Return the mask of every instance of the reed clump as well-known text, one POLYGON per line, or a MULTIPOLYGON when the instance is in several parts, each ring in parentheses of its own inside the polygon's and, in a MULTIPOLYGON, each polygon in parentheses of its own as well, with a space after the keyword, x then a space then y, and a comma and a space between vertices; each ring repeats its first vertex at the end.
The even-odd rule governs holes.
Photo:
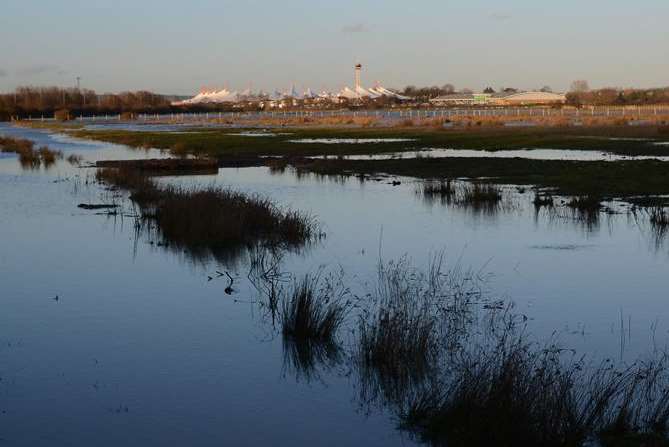
POLYGON ((21 166, 27 169, 37 169, 43 165, 48 168, 55 164, 56 161, 63 158, 62 152, 57 150, 53 150, 46 146, 42 146, 36 149, 33 141, 24 139, 0 136, 0 151, 7 153, 14 153, 18 155, 21 166))
POLYGON ((446 199, 454 197, 456 192, 453 182, 449 178, 449 180, 436 181, 424 182, 422 185, 422 191, 423 196, 428 197, 439 197, 443 199, 446 199))
POLYGON ((467 355, 448 379, 442 380, 416 397, 401 414, 401 426, 432 445, 467 446, 510 445, 539 445, 551 447, 582 446, 586 440, 598 437, 610 445, 627 445, 619 442, 630 436, 663 441, 657 445, 667 445, 666 433, 669 411, 669 398, 666 379, 666 355, 657 361, 637 363, 629 367, 615 368, 607 361, 593 370, 587 371, 588 367, 582 359, 565 359, 560 348, 556 346, 541 348, 527 341, 525 336, 504 331, 505 336, 489 349, 478 350, 467 355))
POLYGON ((294 283, 293 287, 283 299, 280 311, 280 320, 284 338, 289 338, 300 343, 314 343, 326 345, 335 343, 337 332, 344 321, 347 309, 346 305, 335 292, 334 288, 324 285, 320 280, 320 273, 314 276, 307 275, 300 281, 294 283))
POLYGON ((461 200, 464 203, 468 203, 474 205, 480 204, 484 206, 491 205, 497 205, 502 199, 502 192, 499 186, 491 184, 474 183, 464 188, 461 200))
POLYGON ((362 401, 389 409, 398 416, 401 427, 423 442, 437 446, 566 446, 581 447, 586 441, 598 438, 607 445, 619 445, 627 439, 652 441, 649 445, 666 445, 669 426, 669 355, 655 351, 648 360, 640 360, 630 365, 618 364, 606 359, 595 365, 552 339, 545 345, 535 341, 527 331, 527 317, 515 311, 513 305, 492 301, 482 293, 472 273, 458 270, 445 271, 440 262, 432 263, 426 272, 412 269, 400 262, 380 266, 378 291, 372 297, 372 306, 360 314, 356 342, 353 355, 360 374, 362 401))
POLYGON ((455 181, 449 180, 442 181, 427 181, 421 184, 416 190, 416 194, 422 195, 425 200, 430 203, 436 199, 440 200, 442 204, 457 206, 477 212, 493 214, 502 207, 504 200, 504 195, 501 187, 493 184, 473 183, 455 181))
POLYGON ((358 316, 357 341, 352 355, 360 375, 362 399, 368 401, 380 400, 388 405, 400 405, 421 385, 439 373, 439 359, 444 349, 450 349, 462 342, 461 337, 470 323, 472 303, 481 298, 480 279, 472 272, 465 272, 457 267, 449 270, 443 269, 444 258, 442 253, 432 259, 426 271, 413 268, 405 257, 395 262, 379 263, 377 290, 369 298, 369 303, 358 316))
POLYGON ((168 244, 198 257, 210 255, 223 258, 260 242, 280 247, 301 247, 318 236, 317 225, 311 217, 301 212, 281 209, 268 199, 212 186, 202 189, 191 189, 180 187, 159 185, 141 172, 129 169, 106 168, 96 171, 98 180, 129 192, 130 198, 139 208, 142 216, 141 221, 155 224, 143 226, 151 236, 161 237, 168 244))

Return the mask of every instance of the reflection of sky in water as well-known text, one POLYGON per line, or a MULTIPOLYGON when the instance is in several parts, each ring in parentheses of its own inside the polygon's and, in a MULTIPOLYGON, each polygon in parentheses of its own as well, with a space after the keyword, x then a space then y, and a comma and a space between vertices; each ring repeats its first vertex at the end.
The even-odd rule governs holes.
MULTIPOLYGON (((356 413, 350 380, 327 373, 323 383, 296 383, 293 377, 282 377, 281 339, 272 338, 269 326, 257 312, 243 266, 231 269, 238 277, 236 302, 223 293, 226 281, 207 282, 206 275, 226 266, 197 265, 140 240, 134 249, 132 219, 109 218, 76 209, 77 202, 100 202, 100 190, 82 184, 95 171, 75 168, 62 161, 49 171, 22 171, 14 159, 0 161, 0 277, 3 311, 0 323, 0 356, 4 418, 2 437, 17 445, 33 445, 47 438, 53 446, 67 442, 83 445, 122 445, 130 432, 140 445, 157 442, 186 443, 207 432, 208 443, 310 445, 324 440, 318 435, 327 431, 330 445, 399 445, 403 443, 387 415, 356 413)), ((602 216, 600 224, 590 230, 564 216, 556 218, 541 214, 535 221, 529 193, 520 197, 524 205, 490 216, 425 201, 415 194, 416 184, 406 179, 397 187, 381 182, 335 181, 308 176, 270 175, 266 168, 222 169, 217 177, 166 179, 161 181, 223 185, 272 197, 282 205, 310 212, 323 224, 328 238, 306 254, 287 256, 286 269, 295 272, 312 270, 323 264, 343 267, 355 289, 373 280, 380 247, 384 260, 409 254, 419 266, 426 266, 429 254, 445 248, 449 259, 495 274, 488 285, 492 292, 518 301, 518 310, 530 316, 532 330, 542 338, 561 330, 566 346, 603 355, 618 355, 620 312, 631 319, 631 338, 626 351, 630 358, 650 348, 651 325, 657 322, 656 343, 662 347, 666 341, 669 316, 665 296, 668 247, 655 250, 649 229, 624 215, 602 216)), ((30 137, 65 152, 83 155, 86 161, 108 158, 146 157, 146 153, 100 143, 86 143, 40 131, 2 128, 0 132, 30 137)))
MULTIPOLYGON (((540 160, 585 161, 606 161, 610 162, 628 160, 650 160, 669 161, 669 156, 631 156, 598 151, 553 149, 528 149, 488 151, 480 150, 427 148, 422 150, 368 155, 344 155, 343 159, 354 160, 378 160, 424 158, 518 158, 540 160)), ((336 158, 336 156, 315 156, 309 158, 336 158)))

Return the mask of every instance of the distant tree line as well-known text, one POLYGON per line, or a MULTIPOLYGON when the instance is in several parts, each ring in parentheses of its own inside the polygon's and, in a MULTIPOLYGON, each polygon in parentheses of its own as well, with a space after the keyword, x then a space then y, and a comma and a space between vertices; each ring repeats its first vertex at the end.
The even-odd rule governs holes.
POLYGON ((415 100, 424 102, 437 97, 449 94, 452 94, 456 92, 455 87, 451 84, 446 84, 440 87, 439 86, 423 87, 418 87, 411 85, 405 87, 400 93, 405 96, 415 99, 415 100))
POLYGON ((595 90, 583 89, 571 90, 567 95, 567 104, 576 106, 631 105, 640 105, 669 104, 669 87, 665 88, 647 89, 634 89, 604 88, 595 90))
POLYGON ((49 117, 58 111, 68 111, 75 115, 99 113, 108 113, 113 114, 131 112, 139 113, 162 112, 169 111, 171 107, 169 99, 165 96, 145 91, 129 92, 124 92, 116 94, 97 94, 94 90, 71 88, 47 87, 19 87, 13 93, 5 94, 0 94, 0 119, 6 120, 12 117, 24 118, 30 116, 37 117, 42 116, 49 117))

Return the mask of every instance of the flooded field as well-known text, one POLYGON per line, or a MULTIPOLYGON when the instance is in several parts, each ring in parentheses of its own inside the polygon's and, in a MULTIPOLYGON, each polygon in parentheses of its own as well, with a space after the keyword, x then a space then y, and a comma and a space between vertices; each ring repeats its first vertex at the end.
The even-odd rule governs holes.
MULTIPOLYGON (((367 309, 372 296, 379 296, 379 269, 404 262, 425 273, 443 253, 443 264, 464 287, 482 311, 510 306, 523 317, 533 340, 558 340, 563 348, 589 357, 596 364, 607 359, 626 365, 666 346, 669 329, 669 309, 665 296, 669 251, 664 234, 644 212, 619 203, 606 203, 606 209, 585 217, 567 208, 536 207, 534 193, 527 187, 501 186, 494 206, 470 206, 464 201, 426 195, 421 181, 403 177, 377 177, 375 181, 315 175, 268 167, 222 168, 214 175, 159 176, 157 185, 202 189, 218 186, 272 200, 282 211, 293 210, 308 214, 318 225, 318 237, 283 251, 274 264, 251 245, 223 253, 200 251, 161 238, 160 233, 137 224, 141 206, 126 199, 129 192, 97 182, 94 161, 166 157, 159 150, 144 150, 0 124, 0 135, 25 138, 62 152, 63 158, 48 168, 26 169, 13 154, 0 154, 0 280, 3 311, 0 317, 0 438, 9 445, 368 445, 372 446, 419 445, 429 441, 407 429, 393 399, 376 397, 357 366, 358 349, 351 332, 359 326, 355 308, 367 309), (330 279, 329 285, 354 304, 340 331, 341 346, 290 344, 300 329, 285 323, 291 308, 268 313, 257 268, 262 263, 265 277, 274 265, 286 294, 295 280, 307 274, 330 279), (81 209, 80 204, 115 205, 118 209, 81 209), (77 164, 66 161, 72 154, 82 158, 77 164)), ((546 157, 575 160, 608 160, 615 156, 601 151, 517 151, 477 152, 477 156, 546 157)), ((167 126, 158 130, 173 132, 184 128, 167 126)), ((457 156, 442 149, 441 156, 457 156)))
MULTIPOLYGON (((430 158, 519 158, 533 160, 589 161, 603 161, 648 160, 669 161, 669 156, 633 156, 602 152, 582 150, 547 149, 526 149, 486 151, 480 150, 427 148, 426 149, 413 152, 405 152, 365 155, 344 155, 343 158, 347 160, 380 160, 430 158)), ((326 158, 329 156, 311 157, 312 158, 326 158)))

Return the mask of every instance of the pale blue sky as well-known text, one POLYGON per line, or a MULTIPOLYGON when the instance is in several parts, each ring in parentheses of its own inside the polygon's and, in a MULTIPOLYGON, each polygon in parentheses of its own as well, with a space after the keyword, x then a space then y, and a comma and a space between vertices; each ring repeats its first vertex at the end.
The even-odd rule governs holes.
POLYGON ((284 89, 294 83, 299 87, 338 89, 352 82, 352 66, 358 60, 364 64, 363 81, 367 86, 378 80, 388 87, 452 83, 461 88, 513 86, 528 89, 549 85, 556 89, 566 89, 574 79, 589 79, 591 86, 668 86, 669 78, 669 0, 563 0, 559 1, 523 0, 412 0, 355 1, 287 0, 283 1, 145 0, 2 0, 0 7, 0 91, 12 90, 17 85, 74 85, 76 76, 82 76, 82 85, 102 91, 147 89, 164 93, 192 94, 203 85, 223 85, 227 82, 232 89, 245 89, 251 81, 256 88, 284 89))

